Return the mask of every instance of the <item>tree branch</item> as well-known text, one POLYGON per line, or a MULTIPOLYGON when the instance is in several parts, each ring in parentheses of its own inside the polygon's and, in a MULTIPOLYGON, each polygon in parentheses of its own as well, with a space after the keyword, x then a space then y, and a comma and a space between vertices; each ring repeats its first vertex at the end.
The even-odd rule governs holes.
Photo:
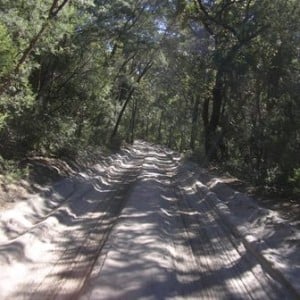
POLYGON ((22 55, 18 61, 13 71, 10 75, 8 75, 4 82, 0 87, 0 95, 4 92, 10 83, 12 79, 12 73, 16 74, 18 73, 21 66, 26 60, 31 53, 35 47, 38 41, 49 26, 51 19, 52 19, 57 16, 57 15, 61 9, 62 10, 64 6, 68 3, 69 0, 64 0, 58 7, 58 0, 53 0, 52 4, 49 10, 48 16, 46 20, 42 25, 40 29, 37 34, 33 37, 29 43, 29 44, 25 50, 24 50, 22 55))

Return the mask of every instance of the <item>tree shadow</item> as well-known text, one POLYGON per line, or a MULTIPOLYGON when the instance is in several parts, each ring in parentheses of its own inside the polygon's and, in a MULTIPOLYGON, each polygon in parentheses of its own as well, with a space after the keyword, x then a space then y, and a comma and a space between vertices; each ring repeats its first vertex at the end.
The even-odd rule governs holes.
POLYGON ((131 151, 115 155, 104 165, 76 178, 71 179, 67 199, 65 194, 64 184, 57 187, 55 197, 52 193, 47 195, 46 208, 41 212, 37 207, 32 207, 33 219, 38 221, 9 242, 1 245, 1 256, 4 268, 3 272, 8 272, 18 264, 26 265, 25 277, 15 281, 14 290, 9 294, 10 298, 39 299, 75 299, 80 297, 84 299, 167 299, 179 297, 190 299, 277 299, 281 298, 294 299, 292 295, 269 274, 256 258, 245 248, 241 239, 234 234, 205 193, 197 188, 195 183, 198 179, 194 173, 185 171, 169 157, 173 154, 166 153, 160 148, 140 143, 131 151))
POLYGON ((25 217, 27 224, 18 223, 18 216, 13 216, 8 224, 3 224, 3 231, 7 233, 8 240, 2 243, 0 257, 3 271, 7 270, 11 279, 16 277, 13 273, 18 265, 23 265, 29 277, 16 279, 13 293, 14 297, 39 298, 41 290, 47 297, 58 295, 62 289, 64 295, 78 290, 77 284, 71 283, 76 277, 80 287, 91 269, 108 234, 116 220, 118 215, 124 204, 125 196, 140 171, 143 156, 127 151, 123 153, 114 155, 113 164, 109 164, 106 171, 99 173, 92 169, 85 174, 66 179, 53 186, 51 192, 41 193, 39 202, 28 202, 25 217), (15 229, 10 225, 14 222, 19 225, 15 229), (37 278, 33 272, 37 272, 41 275, 37 278), (40 256, 33 255, 36 251, 40 256), (67 288, 68 284, 74 288, 67 288))

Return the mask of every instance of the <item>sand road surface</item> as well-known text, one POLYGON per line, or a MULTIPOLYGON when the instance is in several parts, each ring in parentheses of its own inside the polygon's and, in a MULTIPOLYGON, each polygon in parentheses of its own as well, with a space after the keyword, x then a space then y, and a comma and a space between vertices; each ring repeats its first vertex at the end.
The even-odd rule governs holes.
MULTIPOLYGON (((252 203, 241 204, 242 217, 231 216, 232 212, 207 186, 201 183, 201 170, 196 171, 181 161, 180 156, 169 150, 143 142, 136 142, 133 146, 100 162, 84 173, 79 173, 76 177, 63 180, 41 195, 37 195, 29 201, 17 203, 14 207, 0 213, 0 299, 299 299, 297 280, 299 273, 299 247, 289 245, 285 251, 275 243, 268 245, 262 234, 254 217, 252 203), (255 235, 249 235, 251 230, 259 235, 260 247, 254 243, 255 235), (246 233, 238 228, 242 226, 247 228, 246 233), (245 213, 249 210, 250 217, 245 213)), ((264 234, 269 235, 269 231, 265 229, 264 234)))

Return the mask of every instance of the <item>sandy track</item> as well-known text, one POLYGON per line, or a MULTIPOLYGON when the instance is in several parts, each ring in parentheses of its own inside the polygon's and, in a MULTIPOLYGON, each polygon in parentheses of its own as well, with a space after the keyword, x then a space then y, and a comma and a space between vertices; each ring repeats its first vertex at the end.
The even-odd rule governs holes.
MULTIPOLYGON (((139 142, 131 149, 94 168, 94 174, 83 174, 67 197, 61 197, 50 210, 47 205, 44 214, 40 213, 36 217, 36 209, 26 215, 28 222, 10 231, 7 225, 0 249, 1 274, 0 281, 0 295, 2 299, 179 299, 293 299, 298 297, 281 280, 260 264, 259 258, 248 250, 241 239, 223 218, 209 196, 195 184, 192 173, 179 163, 179 157, 173 153, 159 147, 139 142)), ((9 223, 12 219, 3 218, 9 223)))
POLYGON ((228 226, 220 217, 216 209, 210 202, 208 197, 197 190, 188 179, 188 172, 184 168, 179 170, 177 161, 162 149, 152 148, 146 155, 143 166, 143 170, 128 198, 126 206, 123 211, 106 244, 108 254, 102 259, 97 271, 91 278, 82 299, 225 299, 292 299, 298 297, 287 291, 286 287, 271 276, 260 264, 256 258, 244 246, 241 240, 235 236, 228 226))
MULTIPOLYGON (((8 224, 5 230, 7 241, 2 242, 0 246, 0 260, 1 264, 0 283, 0 291, 1 299, 49 299, 74 297, 83 286, 120 211, 124 204, 124 197, 140 171, 143 157, 131 153, 124 153, 105 168, 91 176, 84 174, 72 185, 73 189, 66 199, 57 197, 61 201, 51 202, 52 198, 47 199, 40 205, 39 210, 35 207, 25 207, 25 218, 28 222, 19 224, 17 219, 10 218, 6 220, 8 224), (45 215, 41 212, 45 210, 45 215), (26 224, 30 224, 27 229, 26 224)), ((8 213, 9 216, 20 213, 17 206, 13 212, 8 213)), ((62 192, 64 183, 59 187, 62 192)))

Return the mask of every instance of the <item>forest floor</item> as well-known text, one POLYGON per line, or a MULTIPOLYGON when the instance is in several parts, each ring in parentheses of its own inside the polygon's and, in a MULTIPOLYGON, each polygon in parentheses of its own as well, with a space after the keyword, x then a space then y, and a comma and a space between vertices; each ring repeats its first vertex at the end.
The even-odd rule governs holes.
MULTIPOLYGON (((250 183, 239 179, 233 176, 228 173, 218 169, 214 167, 209 169, 210 178, 217 178, 219 182, 227 185, 234 190, 247 195, 248 196, 255 199, 258 205, 276 211, 285 219, 292 221, 300 221, 300 199, 299 195, 294 194, 286 195, 278 193, 274 191, 270 192, 263 189, 263 187, 255 187, 250 183)), ((299 226, 300 229, 300 223, 299 226)))
POLYGON ((190 162, 186 162, 176 153, 164 148, 143 142, 137 142, 131 147, 124 148, 121 152, 100 159, 95 163, 84 167, 70 166, 58 160, 49 161, 42 158, 35 159, 35 180, 0 185, 0 299, 183 299, 300 299, 300 236, 299 219, 259 205, 257 201, 245 194, 230 187, 234 181, 216 176, 190 162))

